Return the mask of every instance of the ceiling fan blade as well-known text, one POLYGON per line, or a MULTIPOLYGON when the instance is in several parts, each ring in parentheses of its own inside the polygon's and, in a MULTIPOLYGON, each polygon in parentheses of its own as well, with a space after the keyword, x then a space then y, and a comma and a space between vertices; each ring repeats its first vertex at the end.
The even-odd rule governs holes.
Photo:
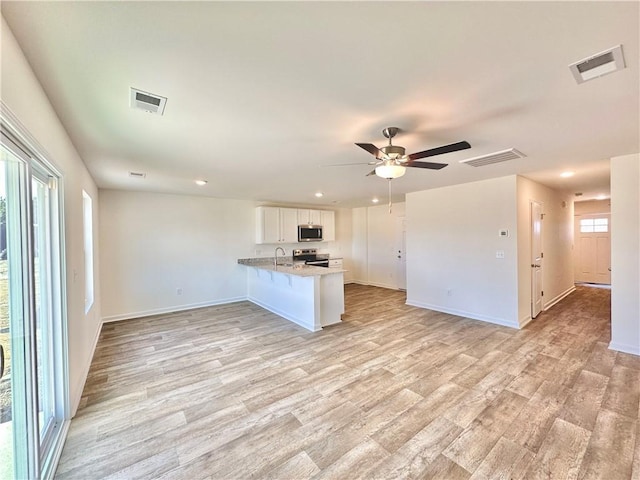
POLYGON ((376 174, 376 170, 375 169, 373 170, 364 176, 371 176, 376 174))
POLYGON ((437 155, 444 154, 466 149, 471 148, 470 144, 465 141, 455 143, 435 148, 411 154, 407 156, 410 161, 437 155))
POLYGON ((375 145, 366 143, 356 143, 354 144, 362 148, 373 155, 377 158, 380 158, 383 154, 375 145))
POLYGON ((448 164, 441 163, 425 162, 413 161, 412 163, 411 161, 401 165, 408 167, 414 167, 431 169, 438 170, 443 168, 447 166, 448 164))

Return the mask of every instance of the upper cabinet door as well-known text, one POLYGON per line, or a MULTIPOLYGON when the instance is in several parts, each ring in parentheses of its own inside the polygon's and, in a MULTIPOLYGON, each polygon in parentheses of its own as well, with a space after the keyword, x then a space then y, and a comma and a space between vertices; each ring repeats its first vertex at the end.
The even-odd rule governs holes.
POLYGON ((261 244, 267 244, 280 243, 282 236, 281 237, 280 218, 280 209, 276 207, 258 207, 256 210, 256 243, 261 244))
POLYGON ((297 209, 297 216, 299 225, 321 225, 321 210, 301 209, 297 209))
POLYGON ((321 211, 321 219, 320 223, 323 227, 323 241, 335 241, 335 211, 321 211))
POLYGON ((309 224, 314 225, 322 225, 321 211, 317 210, 309 210, 309 224))
POLYGON ((297 209, 297 217, 298 225, 300 225, 309 224, 310 214, 310 210, 308 209, 297 209))
POLYGON ((298 210, 290 208, 281 208, 280 211, 281 243, 298 243, 298 210))

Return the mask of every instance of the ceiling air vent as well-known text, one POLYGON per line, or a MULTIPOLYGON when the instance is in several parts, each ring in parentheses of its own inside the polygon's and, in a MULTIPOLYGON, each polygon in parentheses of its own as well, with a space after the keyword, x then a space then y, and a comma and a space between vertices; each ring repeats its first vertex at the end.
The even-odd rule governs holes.
POLYGON ((130 98, 130 104, 131 108, 142 110, 146 112, 159 115, 163 115, 167 98, 139 90, 131 87, 130 98))
POLYGON ((130 171, 129 173, 129 177, 133 178, 137 178, 142 179, 146 178, 146 173, 138 172, 134 172, 130 171))
POLYGON ((484 166, 486 165, 503 162, 525 157, 524 154, 513 148, 501 151, 460 161, 459 163, 462 163, 476 167, 484 166))
POLYGON ((569 67, 577 83, 579 84, 625 68, 625 64, 622 49, 622 45, 618 45, 607 50, 584 59, 568 66, 569 67))

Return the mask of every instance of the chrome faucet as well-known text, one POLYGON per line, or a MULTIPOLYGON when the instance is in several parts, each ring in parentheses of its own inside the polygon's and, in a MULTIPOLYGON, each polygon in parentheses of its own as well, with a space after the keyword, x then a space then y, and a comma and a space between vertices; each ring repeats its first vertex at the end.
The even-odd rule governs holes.
POLYGON ((274 268, 277 268, 278 264, 277 261, 277 257, 278 251, 279 249, 284 257, 286 254, 285 250, 281 247, 276 247, 274 255, 274 268))

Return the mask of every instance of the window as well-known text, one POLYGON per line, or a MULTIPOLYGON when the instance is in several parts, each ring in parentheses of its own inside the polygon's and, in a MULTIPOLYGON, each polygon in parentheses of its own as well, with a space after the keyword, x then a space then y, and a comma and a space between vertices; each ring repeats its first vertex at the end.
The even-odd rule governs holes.
POLYGON ((608 232, 608 218, 592 218, 588 219, 580 219, 580 233, 593 233, 608 232))
POLYGON ((92 199, 83 189, 82 193, 83 197, 83 225, 84 247, 85 298, 85 315, 89 312, 94 302, 94 287, 93 264, 93 244, 92 199))
POLYGON ((60 174, 49 165, 26 138, 30 138, 22 129, 6 123, 4 115, 1 120, 0 155, 0 341, 5 367, 0 378, 0 478, 40 478, 52 476, 53 454, 64 439, 62 425, 67 416, 68 381, 63 297, 62 240, 60 174))

